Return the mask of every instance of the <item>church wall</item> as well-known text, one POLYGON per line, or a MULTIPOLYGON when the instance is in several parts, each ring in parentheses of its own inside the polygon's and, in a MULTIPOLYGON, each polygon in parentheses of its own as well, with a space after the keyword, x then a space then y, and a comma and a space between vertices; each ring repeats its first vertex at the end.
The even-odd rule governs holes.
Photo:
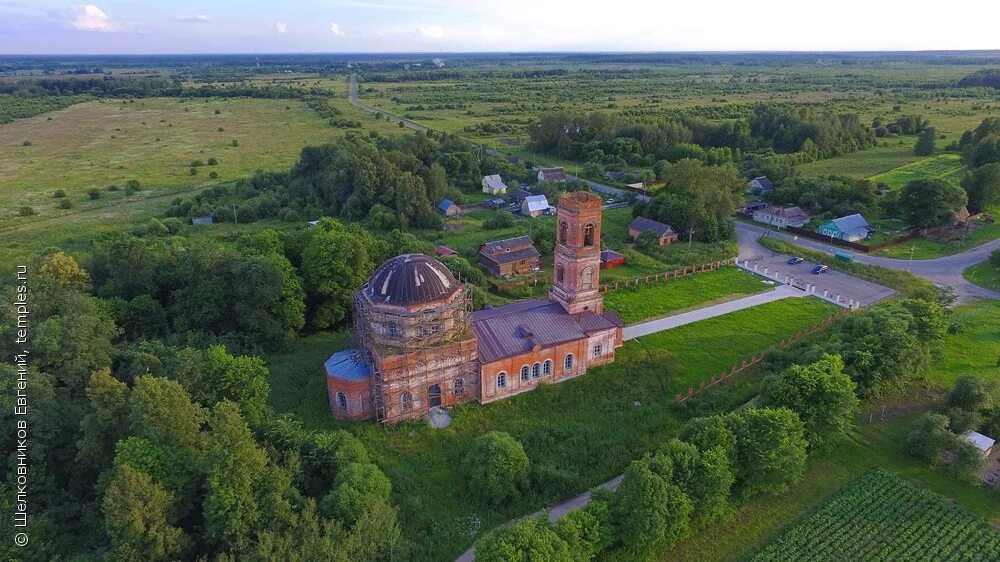
POLYGON ((419 351, 383 357, 376 355, 375 360, 382 375, 382 389, 386 406, 386 421, 391 423, 405 419, 419 419, 425 417, 432 406, 428 387, 437 384, 440 389, 441 407, 448 407, 466 402, 478 400, 480 387, 477 344, 474 338, 419 351), (412 406, 406 411, 403 407, 403 394, 409 392, 412 406), (456 381, 462 379, 461 394, 456 393, 456 381))

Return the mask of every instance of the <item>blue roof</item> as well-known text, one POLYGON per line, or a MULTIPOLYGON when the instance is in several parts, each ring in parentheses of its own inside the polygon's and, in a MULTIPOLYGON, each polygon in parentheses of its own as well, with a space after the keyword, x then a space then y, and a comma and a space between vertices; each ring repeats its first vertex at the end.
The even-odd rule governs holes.
POLYGON ((324 364, 327 375, 328 376, 344 380, 356 381, 366 379, 370 374, 370 370, 367 364, 357 350, 353 348, 336 352, 328 358, 324 364))
POLYGON ((454 202, 449 199, 445 199, 441 201, 442 202, 438 205, 438 209, 444 211, 454 205, 454 202))

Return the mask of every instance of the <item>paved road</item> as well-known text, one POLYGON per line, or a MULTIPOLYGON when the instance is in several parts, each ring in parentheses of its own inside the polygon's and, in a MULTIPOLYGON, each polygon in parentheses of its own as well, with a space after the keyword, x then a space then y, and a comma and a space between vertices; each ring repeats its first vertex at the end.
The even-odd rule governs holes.
MULTIPOLYGON (((920 260, 896 259, 851 252, 856 262, 910 272, 940 285, 949 286, 954 289, 959 302, 965 302, 979 298, 1000 299, 1000 292, 978 286, 962 278, 962 271, 966 268, 986 260, 990 253, 1000 247, 1000 238, 993 241, 960 253, 940 258, 920 260)), ((844 249, 808 239, 795 237, 786 233, 765 229, 759 226, 738 222, 737 231, 740 242, 740 258, 744 259, 760 253, 761 246, 755 240, 763 233, 801 246, 831 254, 844 249)))
POLYGON ((761 274, 766 270, 773 278, 775 271, 779 273, 779 281, 783 280, 784 275, 800 280, 799 285, 807 283, 816 286, 817 293, 822 294, 825 290, 830 297, 840 296, 842 300, 860 302, 863 307, 897 294, 895 290, 831 269, 821 274, 810 274, 814 264, 807 261, 796 265, 790 265, 786 262, 790 256, 773 252, 760 244, 758 240, 762 233, 760 227, 748 227, 738 223, 737 231, 739 244, 739 261, 750 260, 761 274))
POLYGON ((771 291, 755 294, 739 299, 710 306, 625 327, 623 331, 623 340, 629 340, 729 313, 790 297, 799 298, 807 296, 804 290, 785 285, 780 285, 771 291))

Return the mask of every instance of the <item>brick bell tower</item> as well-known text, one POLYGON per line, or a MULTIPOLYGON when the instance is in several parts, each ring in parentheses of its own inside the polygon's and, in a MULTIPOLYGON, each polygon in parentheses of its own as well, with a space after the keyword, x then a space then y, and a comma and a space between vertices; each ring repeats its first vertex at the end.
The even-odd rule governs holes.
POLYGON ((568 313, 573 314, 588 310, 597 313, 603 312, 603 298, 599 291, 600 251, 600 238, 603 200, 598 196, 588 192, 564 193, 559 199, 557 208, 556 243, 554 254, 554 276, 549 295, 550 299, 561 303, 568 313))

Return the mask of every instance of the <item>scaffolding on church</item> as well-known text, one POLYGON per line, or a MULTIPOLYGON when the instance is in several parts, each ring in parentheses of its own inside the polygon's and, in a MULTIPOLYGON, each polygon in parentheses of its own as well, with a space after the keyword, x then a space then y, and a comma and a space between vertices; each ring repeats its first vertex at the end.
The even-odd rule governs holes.
MULTIPOLYGON (((371 372, 371 402, 376 419, 383 424, 397 418, 397 414, 425 407, 418 396, 412 396, 408 408, 401 403, 394 403, 390 396, 398 385, 408 388, 427 388, 427 375, 431 367, 446 359, 445 352, 453 349, 452 344, 471 338, 471 322, 472 302, 463 286, 459 294, 449 302, 427 303, 415 311, 403 306, 374 303, 366 297, 364 289, 355 296, 353 310, 355 345, 371 372), (403 362, 386 373, 380 366, 387 358, 401 357, 403 362), (376 353, 382 361, 376 360, 376 353)), ((469 392, 471 388, 470 374, 478 378, 478 371, 473 367, 467 367, 462 374, 464 391, 469 392)))

